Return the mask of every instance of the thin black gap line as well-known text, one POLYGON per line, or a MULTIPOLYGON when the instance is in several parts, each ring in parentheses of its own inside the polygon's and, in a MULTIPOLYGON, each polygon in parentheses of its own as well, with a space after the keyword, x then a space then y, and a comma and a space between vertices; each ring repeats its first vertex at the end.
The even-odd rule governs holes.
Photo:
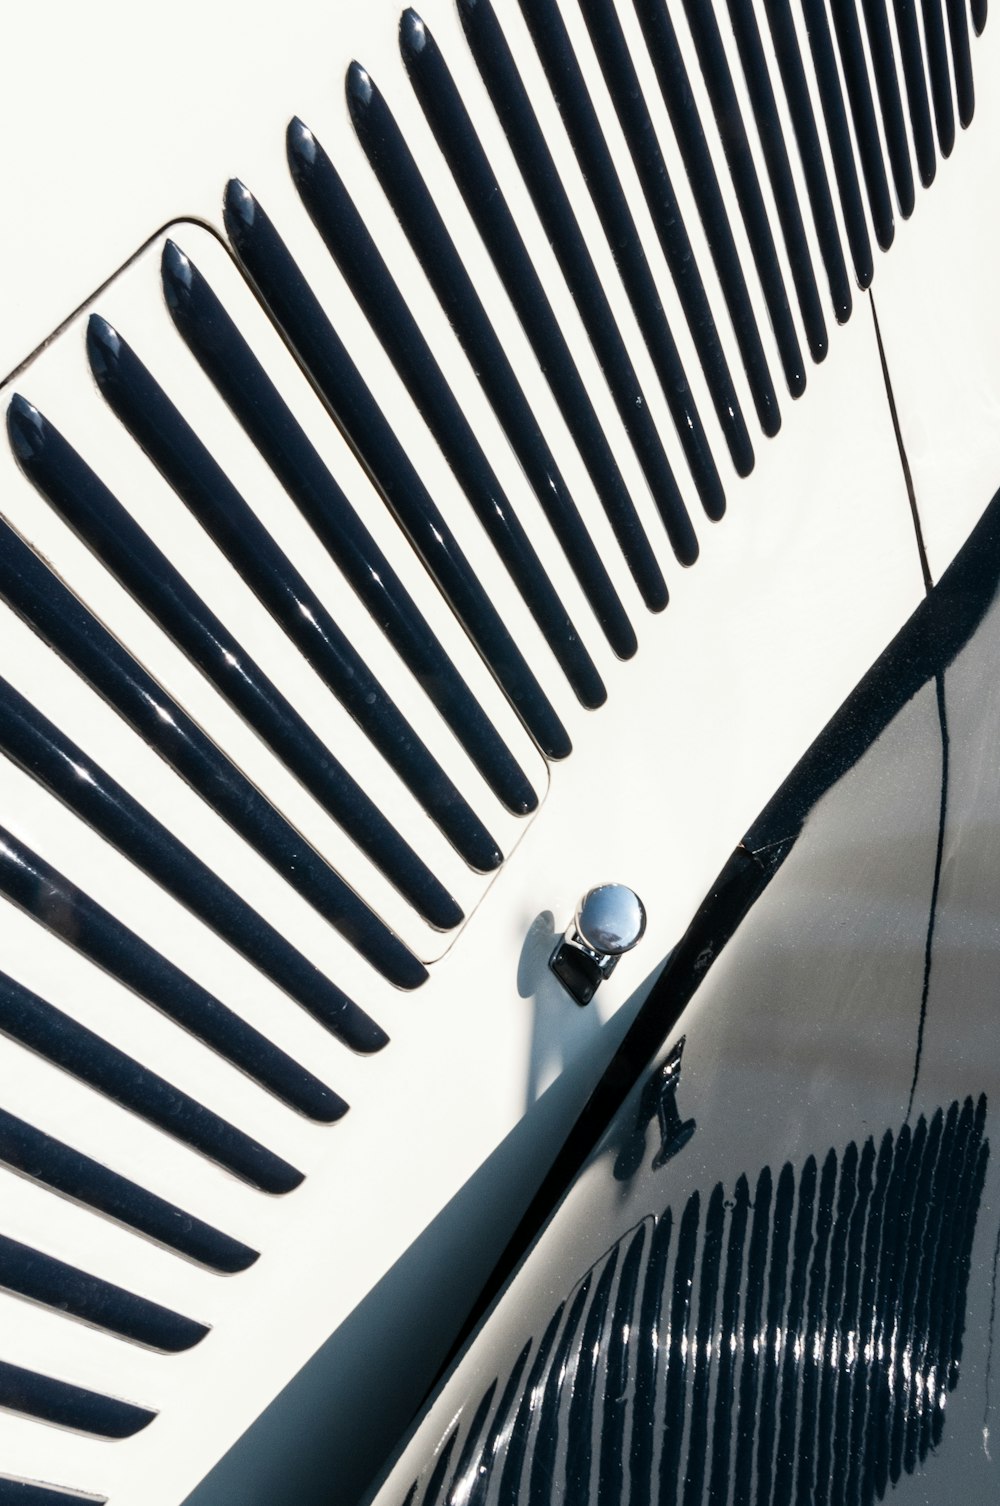
POLYGON ((910 1118, 921 1065, 932 964, 932 952, 940 885, 947 806, 949 767, 949 738, 943 673, 939 670, 935 675, 936 696, 942 748, 941 791, 934 872, 925 946, 924 968, 919 1019, 914 1059, 914 1068, 906 1115, 906 1123, 910 1118))
POLYGON ((88 307, 95 302, 120 275, 130 269, 160 238, 177 225, 191 225, 207 232, 232 257, 228 245, 210 221, 194 214, 187 216, 175 216, 166 222, 142 243, 136 251, 126 258, 124 262, 91 293, 0 380, 0 388, 4 387, 17 378, 58 339, 65 334, 71 324, 83 314, 88 307))
POLYGON ((920 562, 925 593, 929 594, 933 588, 933 579, 930 569, 911 470, 904 444, 893 390, 887 364, 874 298, 869 291, 868 297, 870 304, 883 378, 900 461, 903 473, 920 562))
MULTIPOLYGON (((921 1066, 928 1005, 934 935, 940 886, 947 807, 949 771, 949 737, 943 672, 939 671, 935 675, 936 700, 941 739, 941 789, 933 879, 925 945, 924 964, 913 1073, 906 1112, 906 1123, 910 1119, 921 1066)), ((912 476, 903 440, 893 391, 880 330, 874 298, 869 293, 869 298, 885 388, 906 488, 926 595, 930 594, 933 584, 912 476)))
POLYGON ((992 1267, 991 1296, 990 1314, 988 1328, 989 1337, 986 1361, 984 1390, 985 1394, 982 1434, 984 1451, 987 1459, 991 1459, 988 1446, 989 1434, 989 1420, 991 1405, 991 1384, 997 1298, 998 1261, 1000 1263, 1000 1226, 999 1224, 995 1243, 992 1267))

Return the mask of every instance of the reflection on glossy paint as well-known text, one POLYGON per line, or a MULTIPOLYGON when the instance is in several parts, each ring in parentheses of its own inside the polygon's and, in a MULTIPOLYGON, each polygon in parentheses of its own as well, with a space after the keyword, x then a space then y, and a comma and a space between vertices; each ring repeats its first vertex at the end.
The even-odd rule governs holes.
POLYGON ((413 1506, 539 1506, 552 1501, 647 1506, 651 1503, 870 1506, 941 1444, 948 1395, 959 1382, 971 1251, 988 1157, 985 1096, 865 1141, 775 1172, 765 1166, 753 1182, 742 1175, 728 1196, 720 1182, 706 1197, 694 1191, 676 1220, 670 1208, 626 1232, 559 1305, 539 1341, 527 1344, 509 1378, 498 1378, 453 1428, 405 1498, 413 1506))

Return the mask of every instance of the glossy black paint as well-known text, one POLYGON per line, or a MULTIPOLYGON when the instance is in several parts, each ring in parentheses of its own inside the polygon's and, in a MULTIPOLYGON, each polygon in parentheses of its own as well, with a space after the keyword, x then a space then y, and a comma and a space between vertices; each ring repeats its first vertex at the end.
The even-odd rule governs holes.
MULTIPOLYGON (((1000 618, 1000 491, 962 549, 733 852, 703 906, 665 966, 491 1283, 473 1323, 517 1270, 513 1286, 433 1410, 406 1477, 393 1476, 393 1495, 423 1466, 414 1500, 432 1506, 425 1489, 438 1440, 447 1431, 464 1454, 464 1423, 489 1375, 499 1387, 528 1327, 522 1374, 557 1299, 561 1323, 583 1287, 602 1293, 602 1313, 560 1372, 560 1402, 546 1417, 542 1411, 553 1366, 530 1370, 536 1419, 521 1474, 557 1429, 550 1495, 561 1500, 591 1500, 593 1484, 574 1492, 578 1445, 618 1428, 613 1409, 627 1401, 631 1469, 619 1496, 634 1506, 656 1500, 870 1505, 926 1464, 931 1491, 925 1498, 993 1500, 988 1423, 998 1237, 976 1238, 989 1154, 985 1095, 912 1111, 899 1129, 871 1134, 884 1084, 868 1081, 859 1105, 857 1139, 823 1157, 812 1156, 794 1125, 801 1097, 798 1051, 792 1046, 794 1085, 771 1124, 783 1150, 754 1177, 733 1178, 731 1147, 766 1098, 758 1041, 729 1034, 729 1060, 711 1034, 724 1016, 723 1034, 747 1003, 753 976, 765 1031, 780 1055, 799 1025, 813 975, 834 1009, 853 991, 862 1011, 844 1012, 827 1037, 822 1085, 809 1112, 826 1114, 836 1058, 864 1009, 876 976, 878 993, 903 1030, 886 1101, 907 1100, 907 1015, 917 1012, 922 935, 921 899, 890 950, 880 928, 846 946, 840 962, 839 932, 867 904, 854 894, 859 871, 853 855, 868 842, 873 805, 893 793, 893 813, 880 832, 906 874, 902 893, 930 901, 934 824, 947 822, 946 939, 936 944, 944 974, 935 987, 937 1061, 947 1082, 963 1059, 977 1072, 975 1049, 990 1041, 996 979, 969 929, 976 913, 990 958, 995 800, 985 772, 994 739, 990 699, 1000 618), (648 1144, 650 1091, 670 1062, 667 1041, 724 946, 736 946, 718 990, 712 978, 687 1030, 702 1026, 709 1064, 698 1118, 711 1100, 729 1115, 730 1065, 737 1078, 748 1064, 745 1105, 725 1120, 716 1144, 727 1170, 705 1200, 697 1139, 681 1165, 658 1173, 655 1138, 648 1144), (609 1318, 625 1257, 640 1233, 666 1239, 670 1254, 640 1288, 630 1319, 609 1318), (605 1238, 615 1241, 571 1288, 579 1239, 602 1251, 605 1238), (627 1387, 621 1384, 613 1347, 634 1344, 627 1387), (950 1473, 933 1459, 954 1413, 950 1473), (965 1361, 965 1309, 972 1302, 977 1352, 965 1361), (661 1198, 684 1186, 684 1208, 676 1222, 661 1198), (946 765, 963 758, 971 780, 953 780, 951 805, 946 765), (935 688, 944 679, 948 719, 934 716, 935 688), (835 907, 813 935, 803 895, 814 913, 835 907), (569 1419, 584 1394, 584 1424, 575 1435, 569 1419), (831 849, 840 857, 844 884, 831 883, 831 849), (799 956, 790 969, 774 961, 786 945, 799 956), (772 879, 781 875, 760 916, 754 912, 772 879), (968 1369, 963 1404, 949 1399, 968 1369), (987 1367, 980 1451, 980 1383, 987 1367), (635 1440, 655 1423, 654 1447, 635 1440)), ((486 1432, 466 1477, 441 1484, 440 1501, 457 1501, 477 1478, 477 1501, 494 1503, 509 1458, 509 1428, 486 1432)), ((851 1113, 851 1065, 841 1079, 836 1121, 851 1113)), ((880 868, 880 889, 898 918, 891 869, 880 868)), ((545 1326, 550 1352, 560 1336, 545 1326)), ((854 1056, 864 1075, 870 1054, 854 1056)))
POLYGON ((973 118, 975 107, 975 97, 969 29, 969 17, 965 0, 946 0, 959 121, 963 128, 967 128, 973 118))
MULTIPOLYGON (((723 199, 671 15, 662 0, 635 0, 635 7, 701 217, 731 319, 763 432, 772 437, 780 427, 780 410, 723 199)), ((654 221, 663 218, 664 206, 656 206, 644 184, 654 221)))
MULTIPOLYGON (((470 503, 521 592, 581 703, 592 708, 604 703, 607 693, 593 664, 489 462, 450 387, 418 389, 415 371, 411 376, 411 391, 420 389, 421 409, 470 503)), ((366 72, 355 62, 350 65, 346 78, 347 103, 359 141, 449 319, 469 348, 482 339, 487 317, 445 223, 387 103, 366 72)), ((584 529, 559 535, 564 549, 574 548, 573 569, 586 568, 586 590, 612 647, 624 629, 620 651, 631 650, 634 632, 615 596, 603 587, 588 556, 591 546, 584 529)), ((379 325, 380 338, 394 342, 394 335, 379 325)), ((477 354, 474 362, 477 373, 482 367, 477 354)), ((396 350, 397 362, 408 353, 396 350)), ((504 399, 498 380, 497 397, 504 399)))
MULTIPOLYGON (((39 1419, 48 1423, 106 1439, 120 1439, 135 1436, 154 1420, 156 1413, 115 1398, 104 1396, 0 1360, 0 1408, 39 1419)), ((60 1494, 61 1503, 70 1499, 60 1494)), ((26 1499, 37 1500, 37 1495, 26 1499)))
MULTIPOLYGON (((671 1415, 676 1415, 676 1408, 683 1405, 693 1363, 697 1360, 696 1351, 692 1350, 690 1365, 682 1337, 689 1323, 693 1296, 700 1204, 700 1196, 696 1192, 688 1201, 678 1227, 674 1275, 667 1314, 670 1327, 671 1343, 667 1346, 666 1371, 666 1403, 671 1415)), ((665 1431, 664 1446, 660 1462, 660 1500, 669 1499, 669 1485, 681 1455, 681 1440, 676 1429, 665 1431)), ((621 1347, 625 1352, 619 1362, 621 1410, 625 1411, 629 1368, 627 1337, 621 1347)), ((636 1305, 635 1292, 639 1274, 637 1270, 622 1316, 627 1324, 636 1305)))
POLYGON ((0 1234, 0 1287, 131 1341, 165 1353, 183 1352, 199 1343, 210 1330, 205 1326, 5 1236, 0 1234))
POLYGON ((550 960, 550 967, 577 1004, 584 1006, 590 1003, 603 978, 599 964, 587 953, 578 947, 570 945, 564 941, 556 950, 550 960))
MULTIPOLYGON (((700 1502, 705 1480, 710 1467, 708 1444, 712 1425, 710 1407, 710 1368, 695 1352, 692 1356, 693 1374, 690 1387, 692 1411, 691 1433, 687 1459, 688 1479, 685 1490, 685 1502, 700 1502)), ((716 1185, 707 1203, 697 1321, 701 1332, 710 1325, 719 1297, 725 1231, 724 1214, 725 1202, 721 1187, 716 1185)), ((653 1238, 662 1242, 661 1264, 665 1269, 669 1254, 670 1222, 661 1218, 653 1238)), ((730 1231, 730 1244, 735 1247, 740 1243, 742 1211, 736 1208, 730 1231)), ((647 1360, 649 1375, 647 1383, 651 1407, 655 1396, 655 1363, 651 1355, 647 1360)), ((719 1352, 720 1375, 724 1358, 719 1352)), ((727 1268, 727 1285, 723 1297, 729 1297, 727 1268)))
POLYGON ((104 1506, 108 1498, 89 1495, 85 1497, 59 1489, 53 1489, 8 1477, 0 1477, 0 1506, 73 1506, 74 1502, 82 1503, 82 1506, 104 1506))
POLYGON ((802 0, 809 41, 844 218, 849 246, 858 284, 865 290, 872 281, 874 266, 848 122, 824 0, 802 0))
POLYGON ((166 241, 161 259, 165 298, 178 330, 319 538, 357 592, 374 619, 424 689, 497 797, 513 812, 523 816, 537 800, 527 780, 385 556, 338 484, 203 275, 173 241, 166 241))
POLYGON ((486 1391, 474 1416, 456 1466, 456 1472, 461 1475, 467 1473, 469 1467, 481 1442, 483 1431, 492 1411, 496 1388, 495 1382, 486 1391))
MULTIPOLYGON (((104 397, 128 430, 268 610, 465 859, 483 872, 498 865, 497 845, 399 711, 335 621, 329 610, 299 573, 172 402, 123 339, 104 320, 92 314, 87 339, 91 367, 104 397)), ((412 969, 410 987, 423 980, 412 969)))
POLYGON ((462 918, 455 901, 288 701, 55 427, 19 395, 14 395, 7 413, 8 434, 18 462, 31 482, 125 587, 256 731, 278 757, 425 918, 445 930, 462 918))
MULTIPOLYGON (((944 673, 975 634, 1000 590, 1000 495, 998 491, 958 555, 758 817, 721 870, 708 895, 675 948, 555 1160, 496 1265, 453 1348, 452 1359, 470 1337, 610 1127, 628 1093, 633 1089, 701 986, 710 967, 732 940, 794 847, 815 804, 854 766, 923 687, 944 673)), ((622 1126, 624 1166, 639 1163, 632 1124, 622 1126)))
POLYGON ((367 1054, 380 1049, 388 1043, 387 1034, 288 941, 7 682, 0 679, 0 749, 120 851, 260 969, 330 1031, 353 1049, 367 1054))
POLYGON ((224 820, 375 967, 400 986, 414 986, 413 957, 392 933, 224 755, 177 704, 4 522, 0 522, 0 597, 81 676, 224 820))
POLYGON ((18 1172, 219 1273, 234 1274, 247 1270, 260 1257, 258 1252, 12 1114, 0 1108, 0 1162, 18 1172))
MULTIPOLYGON (((474 287, 433 206, 434 228, 443 237, 441 258, 423 259, 431 282, 544 511, 613 648, 625 658, 636 651, 636 636, 510 363, 474 287)), ((301 120, 293 119, 287 133, 288 162, 300 194, 318 230, 432 429, 451 437, 451 442, 471 451, 476 442, 472 432, 454 428, 457 400, 436 360, 418 322, 389 271, 362 216, 321 144, 301 120)), ((412 218, 404 214, 403 223, 419 254, 425 246, 418 233, 422 220, 416 211, 412 218)), ((413 163, 412 195, 419 208, 427 196, 413 163)))
MULTIPOLYGON (((521 8, 565 124, 643 336, 662 381, 669 381, 669 355, 673 342, 659 296, 629 206, 558 7, 549 0, 522 0, 521 8)), ((684 311, 708 384, 717 416, 738 474, 747 475, 753 466, 753 450, 698 269, 692 259, 685 262, 680 242, 677 259, 671 268, 684 311)), ((639 123, 641 151, 633 138, 629 142, 639 173, 655 174, 659 182, 658 149, 648 129, 648 115, 643 104, 639 123)), ((618 46, 612 29, 599 56, 603 66, 614 71, 628 62, 628 49, 618 46)), ((632 91, 611 85, 611 93, 628 138, 631 123, 625 111, 634 97, 632 91)))
POLYGON ((806 381, 805 368, 759 184, 714 8, 689 0, 684 0, 685 10, 721 136, 722 143, 759 276, 789 390, 794 398, 804 392, 806 381))
POLYGON ((988 0, 971 0, 971 13, 973 25, 977 36, 983 34, 988 16, 988 0))
POLYGON ((104 1506, 108 1495, 69 1495, 59 1489, 50 1490, 47 1485, 34 1485, 28 1480, 16 1480, 4 1475, 0 1480, 0 1506, 72 1506, 75 1500, 85 1501, 91 1506, 104 1506))
POLYGON ((303 1174, 259 1143, 7 975, 0 973, 0 1031, 168 1134, 217 1162, 242 1180, 273 1195, 288 1193, 303 1182, 303 1174))
POLYGON ((620 1181, 628 1181, 638 1170, 645 1156, 647 1130, 652 1120, 657 1122, 660 1144, 650 1164, 653 1170, 658 1170, 683 1149, 695 1132, 697 1125, 693 1118, 683 1120, 676 1100, 681 1076, 681 1061, 686 1038, 681 1037, 661 1066, 651 1074, 640 1096, 634 1128, 620 1149, 614 1165, 614 1177, 620 1181))
MULTIPOLYGON (((479 231, 585 463, 610 520, 632 535, 639 524, 631 498, 556 316, 466 108, 433 35, 413 10, 406 10, 400 22, 400 44, 407 70, 425 115, 479 231)), ((614 368, 604 374, 677 558, 684 564, 694 563, 698 553, 697 540, 672 471, 631 367, 623 387, 614 382, 614 368)), ((709 498, 713 514, 719 516, 720 497, 709 498)))
POLYGON ((946 158, 950 155, 955 143, 955 124, 950 71, 942 5, 944 0, 921 0, 924 38, 927 55, 936 128, 941 155, 946 158))
MULTIPOLYGON (((494 1425, 506 1429, 510 1422, 515 1405, 519 1398, 520 1381, 532 1347, 529 1341, 524 1347, 512 1369, 502 1393, 494 1415, 494 1425)), ((489 1483, 488 1478, 481 1472, 473 1480, 468 1500, 468 1506, 482 1506, 489 1483)), ((487 1394, 496 1388, 488 1388, 487 1394)))
POLYGON ((59 1489, 50 1490, 47 1485, 34 1485, 28 1480, 17 1480, 5 1475, 0 1477, 0 1506, 71 1506, 74 1500, 89 1501, 90 1506, 105 1506, 107 1495, 87 1495, 83 1497, 67 1494, 59 1489))
MULTIPOLYGON (((584 1283, 570 1310, 548 1379, 545 1383, 543 1405, 547 1402, 553 1383, 553 1377, 559 1373, 569 1357, 573 1345, 579 1342, 580 1325, 588 1292, 588 1284, 584 1283)), ((537 1449, 531 1465, 529 1502, 534 1503, 546 1500, 546 1483, 550 1480, 558 1440, 554 1430, 545 1437, 544 1447, 537 1449)))
POLYGON ((926 188, 936 176, 936 150, 927 89, 917 9, 918 0, 894 0, 894 9, 916 157, 921 182, 926 188))
POLYGON ((371 474, 391 512, 543 752, 552 760, 569 756, 573 744, 437 506, 347 352, 323 308, 260 205, 237 179, 227 185, 224 208, 225 225, 240 264, 371 474))
MULTIPOLYGON (((897 198, 903 218, 908 218, 915 205, 915 190, 898 76, 888 18, 887 0, 864 0, 863 6, 887 146, 897 198)), ((862 67, 866 66, 862 52, 860 62, 862 67)), ((873 143, 878 146, 877 131, 873 143)))
POLYGON ((803 223, 798 194, 793 179, 754 7, 749 0, 728 0, 729 13, 767 167, 811 356, 816 363, 824 359, 828 350, 827 329, 803 223))
POLYGON ((765 9, 802 167, 813 220, 836 318, 841 323, 846 322, 852 312, 852 294, 839 229, 797 35, 788 0, 765 0, 765 9))
MULTIPOLYGON (((630 1238, 621 1267, 618 1290, 613 1309, 611 1333, 606 1358, 606 1424, 599 1432, 600 1441, 597 1480, 599 1500, 612 1500, 620 1496, 623 1483, 622 1455, 628 1411, 626 1395, 629 1360, 629 1337, 647 1229, 640 1226, 630 1238)), ((549 1413, 558 1403, 558 1389, 548 1391, 549 1413)), ((559 1351, 563 1373, 570 1357, 560 1340, 559 1351)), ((579 1293, 568 1310, 579 1319, 579 1310, 582 1306, 579 1293)), ((556 1473, 555 1448, 553 1450, 551 1479, 556 1473)))
POLYGON ((962 549, 909 620, 807 752, 746 833, 743 844, 773 871, 783 862, 816 801, 854 765, 919 689, 944 674, 981 624, 1000 589, 1000 491, 990 502, 962 549))
MULTIPOLYGON (((876 237, 881 248, 886 251, 892 244, 895 232, 893 208, 888 185, 861 36, 859 15, 853 0, 834 0, 832 12, 847 90, 876 237)), ((913 198, 911 182, 908 198, 911 210, 913 198)), ((903 208, 904 218, 908 211, 904 202, 903 208)))
POLYGON ((536 1347, 510 1428, 506 1458, 494 1444, 492 1451, 496 1468, 502 1458, 500 1478, 499 1506, 517 1506, 520 1480, 528 1444, 528 1439, 539 1389, 545 1378, 550 1356, 561 1322, 565 1304, 561 1304, 556 1310, 536 1347))
MULTIPOLYGON (((614 1249, 595 1285, 593 1298, 586 1316, 578 1362, 578 1385, 574 1390, 567 1421, 568 1468, 566 1481, 579 1499, 586 1501, 595 1465, 594 1455, 592 1420, 593 1399, 598 1376, 599 1340, 609 1306, 613 1279, 616 1272, 618 1250, 614 1249)), ((532 1346, 530 1340, 523 1353, 525 1361, 532 1346)))
POLYGON ((513 1427, 498 1413, 482 1428, 500 1378, 486 1391, 466 1437, 461 1419, 448 1438, 448 1461, 462 1440, 455 1467, 442 1469, 443 1449, 418 1500, 425 1506, 463 1499, 471 1484, 483 1499, 540 1506, 553 1499, 586 1500, 593 1482, 603 1506, 705 1501, 778 1506, 872 1506, 888 1487, 925 1464, 942 1438, 948 1394, 959 1382, 969 1264, 990 1147, 985 1135, 986 1100, 980 1096, 893 1131, 827 1153, 819 1177, 816 1157, 737 1179, 731 1192, 718 1182, 705 1200, 696 1189, 676 1219, 671 1208, 625 1232, 558 1306, 543 1336, 514 1367, 520 1375, 531 1358, 513 1427))
POLYGON ((0 827, 0 892, 66 942, 296 1110, 321 1123, 332 1123, 346 1113, 347 1105, 342 1098, 238 1016, 6 830, 0 827))
MULTIPOLYGON (((469 44, 541 220, 624 419, 640 425, 638 443, 650 444, 641 437, 645 428, 653 426, 625 342, 529 97, 489 0, 460 0, 459 11, 469 44)), ((691 473, 708 517, 721 518, 725 508, 725 492, 672 335, 664 319, 661 323, 661 339, 649 348, 691 473)))

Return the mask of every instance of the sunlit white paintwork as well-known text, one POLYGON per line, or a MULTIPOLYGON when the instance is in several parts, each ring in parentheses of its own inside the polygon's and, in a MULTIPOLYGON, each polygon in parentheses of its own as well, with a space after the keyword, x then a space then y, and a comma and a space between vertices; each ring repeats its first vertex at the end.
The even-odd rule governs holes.
MULTIPOLYGON (((577 751, 552 771, 543 807, 420 994, 397 994, 330 933, 76 679, 4 611, 0 668, 214 863, 387 1027, 393 1043, 377 1060, 356 1059, 21 773, 0 765, 0 819, 340 1091, 354 1106, 343 1124, 324 1130, 298 1119, 4 904, 0 965, 253 1133, 308 1172, 304 1187, 283 1202, 260 1197, 10 1044, 0 1046, 3 1103, 67 1140, 263 1250, 259 1265, 241 1277, 219 1280, 3 1172, 3 1229, 213 1325, 202 1347, 167 1361, 0 1294, 5 1357, 160 1409, 158 1421, 132 1441, 102 1444, 10 1416, 0 1418, 0 1472, 91 1490, 125 1506, 175 1506, 513 1131, 518 1149, 495 1155, 460 1241, 443 1241, 434 1281, 414 1288, 412 1303, 439 1321, 405 1327, 389 1395, 341 1382, 351 1406, 330 1412, 340 1444, 338 1488, 348 1500, 399 1428, 490 1262, 656 971, 749 820, 921 596, 919 564, 870 315, 863 296, 797 405, 784 397, 781 436, 756 440, 757 468, 746 482, 734 477, 580 16, 564 5, 727 485, 730 512, 719 526, 705 523, 687 486, 703 554, 689 572, 673 561, 608 393, 447 3, 421 7, 467 97, 659 553, 673 600, 659 619, 644 613, 559 414, 415 103, 396 52, 394 8, 192 6, 153 18, 126 6, 35 8, 5 20, 9 157, 0 171, 10 232, 0 245, 0 370, 10 371, 168 220, 197 218, 220 231, 222 186, 235 173, 259 196, 319 293, 569 726, 577 751), (480 537, 451 474, 300 208, 283 163, 283 126, 296 112, 315 130, 369 215, 380 244, 608 682, 609 705, 595 714, 576 707, 526 611, 480 537), (343 107, 342 73, 353 56, 367 65, 408 133, 640 634, 640 654, 627 665, 613 660, 363 156, 343 107), (546 937, 563 930, 583 889, 611 874, 634 887, 648 905, 648 935, 584 1012, 545 973, 546 937), (614 779, 616 819, 592 822, 593 794, 614 779)), ((139 456, 88 383, 78 323, 10 386, 45 408, 97 467, 163 528, 162 543, 193 580, 210 580, 246 640, 304 709, 315 712, 308 673, 139 456)), ((0 506, 181 700, 316 840, 344 844, 211 691, 52 517, 4 456, 0 506)), ((265 516, 281 508, 280 492, 166 325, 152 251, 94 303, 138 347, 159 322, 175 393, 219 457, 239 471, 265 516)), ((247 303, 245 331, 273 354, 281 381, 433 619, 473 675, 473 656, 263 318, 247 303)), ((876 299, 904 300, 894 258, 933 256, 941 199, 964 204, 987 127, 987 87, 975 123, 876 273, 876 299)), ((513 9, 502 14, 625 331, 635 325, 526 33, 513 9)), ((346 608, 361 640, 458 773, 454 747, 353 601, 346 608)), ((355 853, 343 860, 429 957, 435 943, 355 853)), ((669 162, 714 307, 722 304, 679 160, 669 162)), ((681 454, 638 337, 630 349, 680 476, 681 454)), ((321 713, 388 801, 393 779, 373 773, 357 736, 332 704, 321 713)), ((172 232, 191 254, 236 282, 206 230, 172 232)), ((744 408, 753 412, 728 326, 722 334, 744 408)), ((904 354, 892 376, 919 392, 918 364, 904 354)), ((750 284, 773 370, 779 369, 759 291, 750 284)), ((891 365, 898 321, 882 316, 891 365)), ((726 196, 741 250, 746 250, 732 193, 726 196)), ((988 76, 985 53, 975 51, 977 82, 988 76)), ((449 861, 431 830, 426 851, 449 861)))
POLYGON ((996 208, 992 188, 1000 168, 1000 101, 990 83, 1000 63, 1000 37, 990 24, 975 45, 976 113, 967 132, 956 125, 958 137, 952 159, 939 163, 937 177, 912 224, 901 228, 876 290, 876 303, 932 575, 936 580, 949 563, 1000 483, 1000 296, 995 264, 996 208))

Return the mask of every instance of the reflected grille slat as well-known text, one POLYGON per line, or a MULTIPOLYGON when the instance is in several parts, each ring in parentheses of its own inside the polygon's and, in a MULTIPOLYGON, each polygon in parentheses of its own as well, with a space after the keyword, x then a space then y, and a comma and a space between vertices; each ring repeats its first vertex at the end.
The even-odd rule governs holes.
MULTIPOLYGON (((983 1098, 957 1103, 898 1132, 828 1153, 817 1185, 817 1160, 760 1171, 753 1188, 740 1176, 730 1198, 718 1183, 705 1201, 696 1190, 685 1203, 672 1249, 670 1209, 622 1235, 557 1308, 534 1355, 511 1430, 498 1414, 480 1443, 485 1407, 475 1409, 475 1448, 464 1449, 450 1481, 429 1464, 421 1506, 461 1500, 475 1454, 475 1506, 511 1506, 519 1500, 556 1497, 603 1506, 677 1506, 790 1506, 874 1506, 901 1477, 927 1465, 943 1429, 947 1395, 959 1382, 969 1261, 989 1151, 983 1098)), ((465 1428, 461 1418, 449 1435, 452 1448, 465 1428)), ((524 1375, 525 1348, 513 1373, 524 1375)))

